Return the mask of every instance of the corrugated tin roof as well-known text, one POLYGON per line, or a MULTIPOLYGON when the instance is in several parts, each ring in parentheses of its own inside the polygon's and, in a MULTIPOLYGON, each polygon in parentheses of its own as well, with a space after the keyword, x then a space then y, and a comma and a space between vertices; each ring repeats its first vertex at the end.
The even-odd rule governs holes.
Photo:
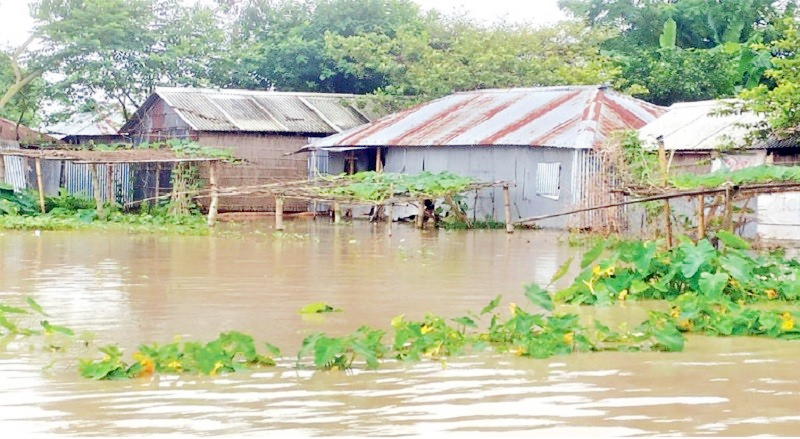
POLYGON ((20 143, 27 144, 59 143, 58 139, 53 137, 36 131, 24 125, 20 125, 17 128, 17 123, 7 119, 0 118, 0 139, 11 141, 17 141, 17 135, 19 133, 20 143))
POLYGON ((98 115, 90 113, 80 113, 72 116, 69 120, 53 125, 45 127, 44 131, 55 137, 60 138, 71 136, 104 136, 117 135, 122 121, 107 115, 98 115))
POLYGON ((661 115, 666 109, 621 94, 601 86, 573 86, 508 89, 493 89, 456 93, 383 118, 371 123, 316 141, 312 147, 375 146, 471 146, 528 145, 586 149, 600 145, 611 132, 622 129, 637 129, 661 115))
POLYGON ((712 100, 672 104, 664 115, 649 123, 639 130, 639 138, 649 146, 657 146, 657 137, 663 136, 664 145, 667 150, 687 150, 706 151, 728 146, 752 148, 759 148, 759 145, 747 145, 744 139, 749 129, 744 125, 758 122, 762 120, 759 116, 749 112, 721 115, 715 114, 720 110, 725 108, 725 104, 736 102, 731 100, 712 100))
POLYGON ((197 131, 216 131, 327 134, 336 133, 369 122, 369 114, 356 109, 357 95, 339 94, 277 92, 269 91, 198 89, 194 88, 158 88, 139 109, 136 113, 119 131, 126 133, 131 132, 145 113, 159 98, 163 100, 189 125, 197 131))

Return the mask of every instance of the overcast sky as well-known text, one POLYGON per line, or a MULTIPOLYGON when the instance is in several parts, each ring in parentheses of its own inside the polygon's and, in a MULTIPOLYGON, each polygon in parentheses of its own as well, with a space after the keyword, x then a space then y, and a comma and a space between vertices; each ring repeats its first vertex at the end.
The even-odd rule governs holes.
MULTIPOLYGON (((557 0, 414 0, 425 9, 435 8, 448 14, 458 11, 466 11, 470 16, 483 21, 492 22, 503 18, 512 22, 525 22, 537 25, 545 25, 553 23, 564 17, 557 7, 557 0)), ((28 6, 29 0, 0 0, 0 44, 4 47, 10 45, 18 45, 24 41, 33 22, 28 15, 28 6)))

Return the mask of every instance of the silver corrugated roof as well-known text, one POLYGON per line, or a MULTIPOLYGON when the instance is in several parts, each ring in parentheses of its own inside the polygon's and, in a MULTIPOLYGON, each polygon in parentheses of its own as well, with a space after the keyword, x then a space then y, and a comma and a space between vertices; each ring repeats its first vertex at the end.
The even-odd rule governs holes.
POLYGON ((147 110, 159 98, 163 100, 188 124, 197 131, 232 131, 288 133, 329 134, 339 132, 369 122, 368 114, 359 110, 356 105, 357 95, 339 94, 280 92, 266 91, 201 89, 191 88, 166 88, 157 89, 137 111, 136 115, 121 128, 120 132, 130 132, 147 110))
POLYGON ((122 124, 121 117, 117 118, 109 115, 101 115, 90 113, 80 113, 72 116, 69 120, 45 127, 44 131, 53 136, 59 138, 63 138, 69 136, 106 136, 117 135, 119 126, 122 124))
POLYGON ((720 115, 716 113, 725 108, 727 104, 736 102, 732 100, 711 100, 705 101, 679 103, 673 104, 664 115, 642 127, 639 131, 639 137, 647 146, 656 147, 658 136, 663 136, 664 145, 667 150, 688 150, 705 151, 717 149, 722 147, 753 148, 759 148, 760 146, 746 144, 745 139, 749 129, 745 125, 756 123, 762 120, 758 115, 747 112, 720 115))
POLYGON ((495 89, 456 93, 383 118, 376 121, 320 140, 309 147, 380 146, 462 146, 528 145, 587 149, 601 144, 611 132, 622 129, 637 129, 661 115, 666 109, 621 94, 601 86, 572 86, 508 89, 495 89))

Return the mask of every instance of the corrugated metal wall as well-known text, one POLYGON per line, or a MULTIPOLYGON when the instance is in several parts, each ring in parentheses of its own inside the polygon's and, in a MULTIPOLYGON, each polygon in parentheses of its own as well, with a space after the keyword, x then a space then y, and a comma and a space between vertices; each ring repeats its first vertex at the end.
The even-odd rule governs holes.
MULTIPOLYGON (((450 147, 444 148, 395 147, 387 149, 385 171, 390 172, 403 172, 413 174, 425 171, 436 173, 446 171, 474 178, 480 181, 508 181, 516 184, 510 188, 512 220, 535 216, 562 212, 573 208, 581 199, 580 194, 582 179, 573 179, 573 168, 577 163, 587 170, 586 157, 574 157, 574 150, 558 148, 502 147, 450 147), (553 188, 552 175, 542 176, 537 175, 537 163, 552 164, 560 169, 557 186, 559 190, 558 197, 538 195, 542 181, 553 188)), ((469 216, 476 220, 504 221, 502 187, 484 189, 467 194, 467 203, 470 208, 469 216)), ((552 228, 564 228, 568 226, 568 216, 539 221, 540 226, 552 228)))
MULTIPOLYGON (((64 165, 64 186, 70 194, 79 195, 89 198, 94 198, 94 192, 92 184, 91 169, 91 165, 87 164, 77 164, 67 161, 64 165)), ((129 164, 113 164, 113 177, 115 197, 115 202, 124 204, 133 202, 134 196, 132 166, 129 164)), ((106 191, 108 174, 107 174, 108 165, 97 165, 97 170, 101 191, 101 199, 108 202, 106 191)))

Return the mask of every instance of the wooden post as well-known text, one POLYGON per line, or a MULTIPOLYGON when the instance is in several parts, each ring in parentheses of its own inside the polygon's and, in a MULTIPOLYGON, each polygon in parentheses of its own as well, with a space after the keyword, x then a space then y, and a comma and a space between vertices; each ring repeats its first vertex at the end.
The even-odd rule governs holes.
POLYGON ((337 201, 338 202, 334 202, 334 224, 339 224, 341 221, 341 206, 339 202, 337 201))
POLYGON ((0 183, 4 183, 5 181, 5 166, 4 155, 0 155, 0 183))
POLYGON ((673 240, 671 222, 671 212, 669 200, 664 200, 663 211, 664 209, 665 222, 667 241, 667 249, 671 248, 673 245, 673 240))
POLYGON ((514 233, 514 227, 511 218, 511 211, 510 200, 509 185, 504 183, 503 188, 503 194, 504 210, 506 229, 507 233, 514 233))
POLYGON ((381 154, 381 148, 379 147, 377 148, 376 149, 376 156, 375 171, 378 172, 382 172, 383 170, 383 166, 381 154))
POLYGON ((416 223, 416 227, 420 229, 424 229, 425 217, 424 219, 425 213, 425 205, 424 200, 419 200, 418 215, 417 213, 416 223))
POLYGON ((284 199, 280 196, 276 196, 275 201, 276 208, 275 217, 275 226, 276 230, 284 230, 283 217, 284 203, 284 199))
POLYGON ((467 215, 463 212, 458 204, 454 200, 451 195, 447 195, 443 198, 450 208, 453 214, 457 217, 459 221, 465 222, 467 228, 472 228, 472 224, 467 215))
POLYGON ((697 242, 705 237, 705 197, 702 195, 698 195, 697 200, 698 207, 697 208, 697 242))
POLYGON ((723 223, 722 228, 730 232, 733 232, 733 211, 732 200, 733 196, 732 192, 732 188, 730 184, 726 184, 725 188, 724 213, 723 223))
POLYGON ((35 169, 37 184, 39 195, 39 201, 41 213, 46 213, 45 198, 45 191, 42 172, 41 157, 35 157, 35 169))
POLYGON ((112 163, 106 163, 106 199, 109 204, 112 205, 115 203, 116 199, 114 192, 114 169, 112 163))
POLYGON ((218 213, 219 198, 218 177, 218 161, 211 161, 209 164, 209 182, 211 198, 209 206, 208 219, 208 226, 211 227, 215 226, 218 213))
POLYGON ((95 200, 97 213, 99 218, 105 218, 102 199, 100 184, 97 167, 97 163, 92 163, 90 167, 92 183, 92 187, 95 200))
POLYGON ((160 191, 160 182, 161 166, 161 162, 157 162, 156 164, 155 177, 155 186, 154 191, 155 205, 157 206, 159 201, 160 191))
POLYGON ((391 237, 393 232, 393 205, 394 204, 390 203, 386 205, 385 210, 386 221, 387 235, 391 237))

